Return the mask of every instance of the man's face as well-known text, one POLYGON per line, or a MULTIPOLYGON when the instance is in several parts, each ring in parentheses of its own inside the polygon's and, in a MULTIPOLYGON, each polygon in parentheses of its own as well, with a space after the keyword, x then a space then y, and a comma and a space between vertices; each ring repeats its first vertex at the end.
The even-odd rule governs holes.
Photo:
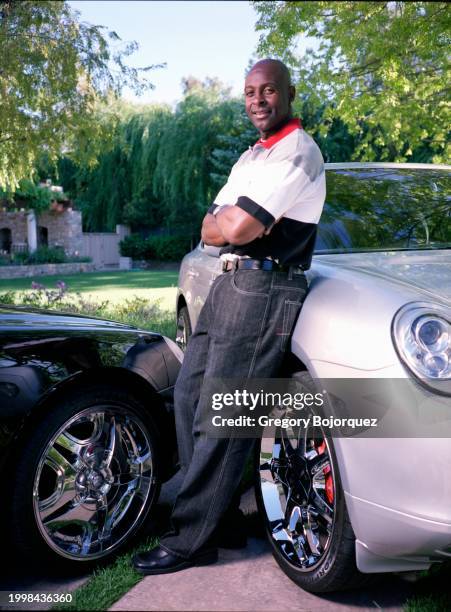
POLYGON ((276 65, 265 64, 252 69, 246 78, 244 91, 247 115, 262 137, 266 138, 277 131, 279 124, 291 117, 291 110, 290 103, 294 95, 294 88, 290 86, 276 65))

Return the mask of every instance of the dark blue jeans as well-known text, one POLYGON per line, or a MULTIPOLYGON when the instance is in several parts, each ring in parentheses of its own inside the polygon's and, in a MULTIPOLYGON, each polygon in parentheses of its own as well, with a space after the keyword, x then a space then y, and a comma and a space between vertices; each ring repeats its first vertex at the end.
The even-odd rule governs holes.
POLYGON ((291 333, 307 291, 307 283, 304 274, 289 274, 281 271, 238 270, 225 273, 215 280, 202 310, 195 330, 190 339, 175 389, 174 404, 179 455, 184 477, 171 517, 172 530, 161 538, 161 546, 182 557, 189 557, 207 544, 223 515, 228 508, 240 482, 247 458, 255 440, 239 438, 215 439, 206 436, 200 416, 212 398, 203 389, 203 381, 208 379, 269 378, 277 376, 290 339, 291 333))

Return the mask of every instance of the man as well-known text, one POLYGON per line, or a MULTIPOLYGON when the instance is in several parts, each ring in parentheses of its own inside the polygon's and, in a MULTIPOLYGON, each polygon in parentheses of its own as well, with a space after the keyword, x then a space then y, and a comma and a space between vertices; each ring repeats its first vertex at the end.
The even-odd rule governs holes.
POLYGON ((246 77, 244 92, 248 117, 260 133, 260 140, 241 156, 203 221, 201 238, 207 245, 223 246, 224 271, 213 284, 189 343, 175 389, 174 405, 180 460, 184 478, 171 516, 172 530, 161 538, 159 547, 134 558, 134 566, 145 575, 172 572, 188 567, 215 562, 218 525, 233 522, 238 502, 237 489, 253 440, 236 438, 213 439, 205 434, 201 416, 212 402, 203 379, 268 378, 276 376, 289 343, 289 338, 307 289, 304 270, 310 265, 317 225, 325 198, 324 164, 319 148, 303 130, 298 119, 293 119, 291 105, 296 95, 286 66, 278 60, 266 59, 256 63, 246 77))

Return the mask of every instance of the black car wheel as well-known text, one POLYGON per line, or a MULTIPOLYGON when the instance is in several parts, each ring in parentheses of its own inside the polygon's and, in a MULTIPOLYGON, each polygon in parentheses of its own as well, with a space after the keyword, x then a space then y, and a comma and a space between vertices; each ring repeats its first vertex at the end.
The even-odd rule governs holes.
POLYGON ((143 405, 123 390, 105 386, 100 386, 78 391, 58 402, 39 423, 28 440, 18 462, 12 504, 12 523, 14 543, 21 553, 40 559, 76 562, 84 566, 89 562, 107 559, 121 548, 138 530, 158 496, 160 483, 157 433, 143 405))
MULTIPOLYGON (((330 439, 309 428, 297 431, 278 428, 270 436, 270 430, 266 430, 257 448, 257 462, 256 495, 260 514, 263 518, 266 535, 278 564, 289 577, 305 590, 318 593, 360 586, 368 578, 357 570, 355 558, 355 538, 346 508, 336 459, 330 439)), ((310 391, 312 382, 308 374, 303 373, 300 378, 310 391)))
POLYGON ((176 342, 179 347, 184 351, 185 351, 190 336, 192 332, 191 324, 189 315, 187 307, 184 306, 180 308, 177 319, 176 342))

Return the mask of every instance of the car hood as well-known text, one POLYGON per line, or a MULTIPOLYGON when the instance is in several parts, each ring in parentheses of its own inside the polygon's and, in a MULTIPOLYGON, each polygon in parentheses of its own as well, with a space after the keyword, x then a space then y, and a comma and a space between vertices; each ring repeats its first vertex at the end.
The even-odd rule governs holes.
POLYGON ((94 330, 129 331, 138 332, 137 328, 130 325, 124 324, 114 321, 106 320, 89 316, 46 310, 36 308, 26 307, 4 306, 0 305, 0 329, 11 331, 13 329, 44 329, 63 330, 61 329, 94 330))
POLYGON ((317 264, 354 271, 386 279, 408 287, 417 289, 440 300, 451 302, 451 250, 398 251, 315 255, 312 268, 313 273, 317 264))

